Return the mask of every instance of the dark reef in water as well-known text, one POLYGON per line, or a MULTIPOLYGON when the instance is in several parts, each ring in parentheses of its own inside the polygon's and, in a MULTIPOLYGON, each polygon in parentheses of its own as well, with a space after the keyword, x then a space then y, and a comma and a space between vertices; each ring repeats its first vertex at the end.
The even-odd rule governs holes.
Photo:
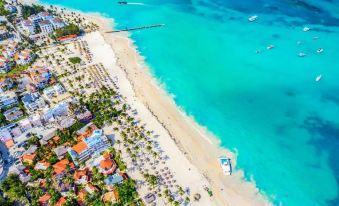
MULTIPOLYGON (((318 116, 314 114, 310 114, 310 116, 306 117, 302 126, 300 127, 306 129, 309 133, 313 137, 309 143, 313 145, 318 151, 319 154, 325 151, 329 154, 329 164, 334 174, 339 174, 339 166, 338 162, 339 150, 338 151, 339 145, 339 124, 337 123, 325 120, 318 116)), ((339 195, 333 199, 328 201, 328 205, 339 205, 339 195)), ((335 175, 337 185, 339 186, 339 176, 335 175)))

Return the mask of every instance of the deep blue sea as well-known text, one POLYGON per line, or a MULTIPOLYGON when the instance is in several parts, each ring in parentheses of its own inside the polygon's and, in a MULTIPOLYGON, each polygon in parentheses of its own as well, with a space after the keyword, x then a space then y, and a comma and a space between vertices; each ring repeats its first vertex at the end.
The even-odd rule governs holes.
POLYGON ((116 0, 43 0, 44 3, 55 4, 88 12, 99 12, 116 20, 117 27, 121 28, 160 23, 165 23, 166 27, 132 32, 132 37, 155 77, 165 85, 167 91, 173 95, 177 104, 196 119, 201 125, 205 126, 221 140, 222 146, 238 153, 238 164, 236 169, 243 169, 248 180, 255 181, 260 190, 276 205, 300 206, 327 205, 338 206, 339 159, 339 0, 152 0, 131 0, 141 4, 118 5, 116 0), (258 15, 258 20, 249 23, 248 18, 253 15, 258 15), (321 74, 323 78, 316 83, 315 78, 321 74), (265 47, 272 44, 276 47, 269 50, 265 47), (299 52, 306 53, 304 57, 298 57, 299 52), (318 48, 323 48, 323 53, 317 53, 318 48), (307 32, 303 31, 304 26, 311 29, 307 32))

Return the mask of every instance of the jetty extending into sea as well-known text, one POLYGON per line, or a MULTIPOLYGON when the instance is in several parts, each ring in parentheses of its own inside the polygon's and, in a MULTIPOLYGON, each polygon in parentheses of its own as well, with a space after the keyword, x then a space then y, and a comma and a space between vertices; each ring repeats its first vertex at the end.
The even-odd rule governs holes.
POLYGON ((118 30, 110 31, 105 32, 107 33, 114 33, 119 32, 130 31, 137 30, 148 29, 152 28, 165 26, 165 24, 155 24, 151 25, 141 26, 138 27, 128 28, 118 30))

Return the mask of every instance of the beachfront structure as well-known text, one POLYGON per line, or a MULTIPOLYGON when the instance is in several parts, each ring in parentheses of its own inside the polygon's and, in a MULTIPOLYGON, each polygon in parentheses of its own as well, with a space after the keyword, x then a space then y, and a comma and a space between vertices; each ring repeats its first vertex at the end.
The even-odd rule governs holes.
POLYGON ((33 112, 39 109, 41 109, 45 107, 46 105, 44 100, 40 97, 39 93, 28 93, 24 95, 21 100, 22 100, 23 103, 25 108, 26 108, 28 112, 33 112))
POLYGON ((63 20, 57 17, 54 18, 50 20, 52 25, 53 25, 53 28, 56 29, 62 28, 66 26, 66 24, 62 21, 63 20))
POLYGON ((105 175, 108 175, 113 174, 117 167, 116 163, 113 161, 115 160, 113 160, 108 157, 106 158, 101 161, 99 165, 100 165, 99 172, 105 175))
POLYGON ((31 78, 32 84, 34 84, 35 87, 40 90, 41 89, 42 89, 47 85, 49 81, 52 76, 49 69, 48 68, 40 67, 34 67, 36 68, 32 68, 29 73, 29 77, 31 78))
POLYGON ((45 12, 41 12, 36 15, 39 16, 41 20, 45 21, 43 20, 49 20, 53 19, 53 17, 49 12, 43 11, 45 12))
POLYGON ((14 57, 14 56, 17 51, 17 49, 18 43, 14 41, 10 41, 10 42, 6 44, 8 45, 5 45, 2 51, 3 56, 7 58, 11 58, 14 57))
POLYGON ((15 108, 12 108, 8 110, 6 110, 3 114, 5 117, 7 121, 13 121, 23 116, 23 114, 22 110, 17 107, 13 107, 15 108))
POLYGON ((49 101, 50 101, 54 98, 60 95, 65 93, 66 91, 64 87, 60 84, 58 84, 60 83, 56 84, 50 87, 44 89, 43 92, 43 96, 49 101))
POLYGON ((44 34, 48 34, 52 32, 53 32, 54 28, 53 30, 53 26, 52 23, 48 20, 44 20, 40 22, 39 21, 39 26, 41 30, 42 33, 44 34))
POLYGON ((28 64, 32 62, 34 58, 35 55, 34 54, 31 50, 27 49, 21 51, 16 53, 14 58, 17 64, 22 65, 28 64))
POLYGON ((5 93, 0 95, 0 109, 7 108, 5 107, 10 107, 14 105, 18 104, 18 102, 16 94, 13 92, 7 92, 5 93))
POLYGON ((29 15, 28 20, 30 20, 32 22, 35 27, 36 27, 40 24, 38 23, 44 20, 43 19, 40 15, 34 14, 30 16, 29 15))
POLYGON ((90 159, 92 155, 99 154, 111 146, 111 144, 107 137, 104 135, 102 130, 101 129, 97 129, 93 131, 92 135, 88 137, 84 137, 82 141, 75 145, 71 148, 70 147, 68 151, 74 162, 77 164, 86 160, 90 159))
POLYGON ((24 20, 21 25, 24 31, 25 31, 29 34, 32 35, 30 34, 35 34, 35 28, 36 28, 34 24, 31 20, 24 20))
POLYGON ((63 116, 67 116, 68 114, 68 106, 69 102, 68 101, 64 101, 57 104, 53 107, 50 108, 46 108, 43 112, 42 118, 47 122, 48 121, 53 120, 57 117, 63 116))
POLYGON ((5 73, 9 71, 10 69, 10 62, 6 57, 2 56, 0 56, 0 73, 5 73))

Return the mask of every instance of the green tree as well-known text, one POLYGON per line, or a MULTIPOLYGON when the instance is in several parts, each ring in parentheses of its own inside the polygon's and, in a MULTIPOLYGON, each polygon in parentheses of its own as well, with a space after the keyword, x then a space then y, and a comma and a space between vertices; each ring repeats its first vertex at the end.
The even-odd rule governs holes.
POLYGON ((26 196, 26 186, 22 183, 17 174, 11 174, 7 176, 5 180, 1 183, 0 188, 6 195, 10 201, 15 202, 25 203, 27 204, 29 202, 26 196))

